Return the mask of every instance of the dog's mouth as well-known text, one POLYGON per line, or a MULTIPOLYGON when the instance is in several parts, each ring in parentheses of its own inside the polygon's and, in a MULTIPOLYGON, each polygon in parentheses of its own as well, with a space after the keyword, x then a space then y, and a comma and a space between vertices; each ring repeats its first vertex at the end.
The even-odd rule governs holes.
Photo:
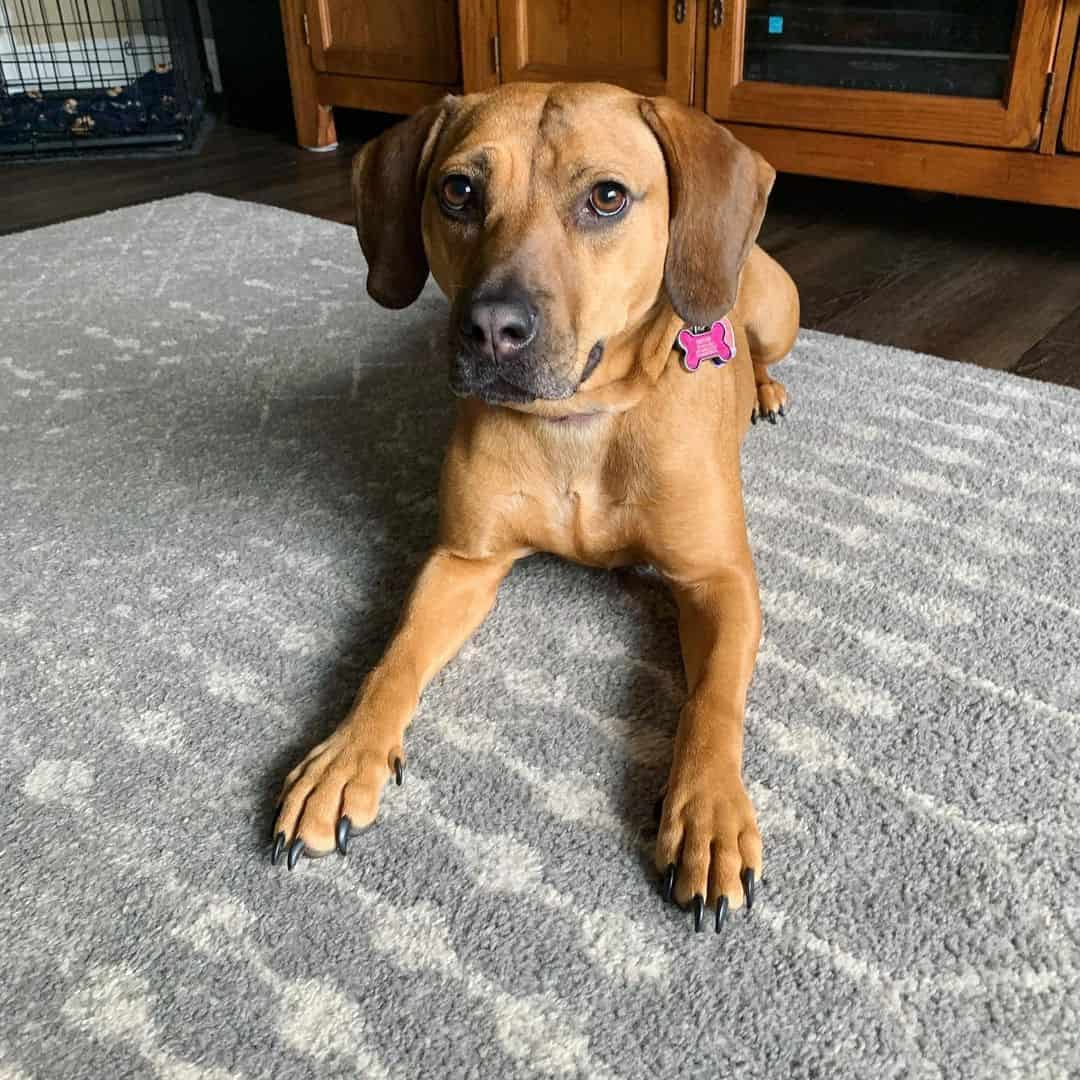
POLYGON ((604 341, 597 341, 591 349, 584 369, 578 384, 579 388, 583 386, 599 365, 603 355, 604 349, 604 341))
POLYGON ((593 411, 578 412, 554 416, 541 416, 542 421, 569 429, 576 429, 588 426, 602 417, 612 415, 604 410, 591 410, 593 411))
POLYGON ((495 363, 467 347, 459 347, 450 355, 449 388, 456 396, 476 399, 493 404, 525 405, 535 402, 558 402, 573 397, 583 386, 599 365, 604 351, 603 342, 597 342, 591 349, 580 377, 573 381, 552 370, 549 364, 539 363, 527 356, 516 357, 510 362, 495 363))
POLYGON ((573 396, 579 388, 580 380, 569 380, 550 365, 525 354, 496 362, 467 348, 461 348, 450 358, 449 385, 456 396, 474 398, 493 404, 523 405, 538 401, 562 401, 573 396))
POLYGON ((535 393, 516 384, 497 374, 485 379, 477 379, 462 371, 459 365, 454 365, 451 370, 449 381, 451 391, 457 396, 465 398, 473 398, 492 404, 529 404, 538 398, 535 393))

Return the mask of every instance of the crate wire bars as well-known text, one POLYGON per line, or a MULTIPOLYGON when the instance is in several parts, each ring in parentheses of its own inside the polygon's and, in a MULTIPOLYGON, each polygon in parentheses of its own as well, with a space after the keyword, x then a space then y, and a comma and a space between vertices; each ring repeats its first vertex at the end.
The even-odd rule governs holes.
POLYGON ((0 0, 0 154, 27 154, 160 144, 186 146, 192 141, 203 113, 205 76, 189 0, 0 0))

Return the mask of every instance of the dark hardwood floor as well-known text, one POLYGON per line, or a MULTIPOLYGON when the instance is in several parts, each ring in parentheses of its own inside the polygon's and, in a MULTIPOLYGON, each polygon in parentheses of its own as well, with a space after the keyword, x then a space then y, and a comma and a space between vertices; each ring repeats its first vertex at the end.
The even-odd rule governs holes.
MULTIPOLYGON (((1080 212, 947 196, 926 199, 893 189, 781 175, 777 182, 760 242, 791 272, 801 290, 803 326, 895 345, 1080 388, 1080 212)), ((297 149, 288 133, 254 132, 218 120, 199 155, 162 159, 78 160, 22 164, 0 163, 0 235, 146 201, 198 190, 267 204, 350 223, 349 162, 358 145, 393 121, 370 113, 340 117, 341 146, 335 153, 315 154, 297 149)))

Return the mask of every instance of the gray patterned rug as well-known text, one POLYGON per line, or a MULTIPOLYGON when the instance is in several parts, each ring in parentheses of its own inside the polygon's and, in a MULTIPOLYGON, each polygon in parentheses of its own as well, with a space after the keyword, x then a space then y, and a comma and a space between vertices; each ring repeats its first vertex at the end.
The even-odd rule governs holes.
POLYGON ((443 371, 426 359, 425 340, 443 312, 433 287, 409 313, 384 313, 364 297, 361 256, 349 228, 250 204, 192 195, 0 240, 0 723, 4 768, 0 878, 0 1076, 7 1078, 521 1077, 1068 1077, 1080 1072, 1080 544, 1080 398, 1073 392, 811 332, 780 371, 796 402, 786 426, 752 428, 745 452, 747 497, 766 614, 765 642, 750 698, 746 767, 766 843, 766 878, 751 918, 734 917, 722 935, 692 933, 690 916, 662 903, 650 865, 652 804, 665 776, 682 685, 672 604, 650 577, 595 573, 539 556, 515 569, 488 624, 428 692, 411 734, 405 786, 387 790, 381 820, 340 858, 270 868, 271 803, 286 770, 337 722, 391 629, 410 578, 433 535, 437 468, 452 409, 443 371))

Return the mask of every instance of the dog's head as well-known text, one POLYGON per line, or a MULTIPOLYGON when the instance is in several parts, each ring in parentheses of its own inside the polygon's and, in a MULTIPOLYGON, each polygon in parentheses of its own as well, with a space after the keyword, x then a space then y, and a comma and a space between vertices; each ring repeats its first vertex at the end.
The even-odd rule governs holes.
POLYGON ((487 93, 442 100, 386 132, 358 155, 352 172, 358 236, 369 265, 368 292, 383 306, 401 308, 416 300, 430 271, 452 304, 448 343, 451 387, 456 393, 531 411, 605 383, 605 346, 673 311, 689 324, 708 324, 726 314, 734 303, 741 268, 756 238, 775 173, 763 159, 701 113, 663 98, 648 99, 613 86, 512 84, 487 93))

